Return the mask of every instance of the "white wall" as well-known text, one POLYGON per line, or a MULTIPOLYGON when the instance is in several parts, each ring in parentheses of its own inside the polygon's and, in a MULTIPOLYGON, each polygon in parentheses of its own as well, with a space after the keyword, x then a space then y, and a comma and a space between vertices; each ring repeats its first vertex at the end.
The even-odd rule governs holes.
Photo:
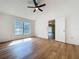
POLYGON ((3 42, 13 40, 24 38, 30 37, 35 35, 35 29, 34 31, 35 28, 35 24, 34 26, 35 23, 34 22, 36 21, 25 18, 18 17, 10 15, 4 13, 0 13, 0 42, 3 42), (31 33, 26 35, 20 35, 16 36, 14 30, 14 23, 16 19, 18 19, 22 21, 29 21, 31 25, 31 33))
POLYGON ((9 23, 10 19, 9 21, 10 18, 1 13, 0 16, 0 42, 7 41, 11 39, 10 35, 10 31, 11 27, 10 26, 10 21, 9 23))
POLYGON ((67 41, 66 39, 67 43, 74 44, 78 44, 79 46, 79 25, 78 27, 79 23, 79 6, 78 8, 79 4, 79 0, 44 0, 45 3, 47 3, 46 7, 42 8, 44 9, 44 12, 39 14, 38 14, 36 22, 36 32, 37 36, 41 37, 46 38, 48 37, 47 30, 48 25, 48 21, 53 19, 57 17, 61 17, 64 16, 66 17, 67 24, 66 25, 67 37, 66 35, 67 41))

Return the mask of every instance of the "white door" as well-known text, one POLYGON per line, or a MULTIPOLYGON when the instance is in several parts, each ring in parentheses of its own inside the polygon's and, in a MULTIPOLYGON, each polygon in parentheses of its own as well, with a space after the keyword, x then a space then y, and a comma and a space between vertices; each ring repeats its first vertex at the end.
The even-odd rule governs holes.
POLYGON ((56 32, 55 37, 56 39, 54 40, 58 41, 66 43, 65 42, 65 26, 66 28, 65 23, 65 17, 59 17, 54 20, 56 20, 55 23, 55 27, 56 31, 55 34, 56 32))

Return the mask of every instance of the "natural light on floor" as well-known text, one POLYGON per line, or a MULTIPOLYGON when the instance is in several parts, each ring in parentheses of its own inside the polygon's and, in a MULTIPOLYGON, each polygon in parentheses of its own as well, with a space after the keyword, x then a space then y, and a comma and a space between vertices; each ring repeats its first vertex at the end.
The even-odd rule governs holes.
POLYGON ((29 38, 25 39, 17 40, 12 42, 7 46, 10 46, 18 44, 23 42, 27 42, 32 40, 32 38, 29 38))

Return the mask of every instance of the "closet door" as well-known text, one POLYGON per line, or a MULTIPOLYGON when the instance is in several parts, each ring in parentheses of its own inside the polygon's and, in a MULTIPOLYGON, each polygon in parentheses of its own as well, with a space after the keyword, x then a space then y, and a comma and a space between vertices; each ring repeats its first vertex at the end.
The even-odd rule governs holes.
POLYGON ((65 39, 66 35, 64 34, 66 33, 65 30, 66 32, 65 27, 66 27, 65 22, 66 24, 65 19, 66 21, 65 17, 59 17, 55 19, 56 21, 56 41, 64 42, 64 44, 66 40, 65 39))

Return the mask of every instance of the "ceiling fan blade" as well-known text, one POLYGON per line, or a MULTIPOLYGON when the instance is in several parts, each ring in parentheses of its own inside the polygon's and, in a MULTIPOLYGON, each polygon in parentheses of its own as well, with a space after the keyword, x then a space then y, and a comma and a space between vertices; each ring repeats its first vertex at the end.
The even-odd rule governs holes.
POLYGON ((30 6, 26 6, 29 8, 35 8, 37 7, 30 6))
POLYGON ((43 10, 39 8, 38 8, 42 13, 43 11, 43 10))
POLYGON ((35 8, 33 12, 37 11, 36 10, 35 8))
POLYGON ((36 7, 38 5, 36 1, 37 0, 33 0, 33 1, 36 7))
POLYGON ((43 5, 39 5, 38 7, 42 7, 47 5, 45 4, 41 4, 43 5))

